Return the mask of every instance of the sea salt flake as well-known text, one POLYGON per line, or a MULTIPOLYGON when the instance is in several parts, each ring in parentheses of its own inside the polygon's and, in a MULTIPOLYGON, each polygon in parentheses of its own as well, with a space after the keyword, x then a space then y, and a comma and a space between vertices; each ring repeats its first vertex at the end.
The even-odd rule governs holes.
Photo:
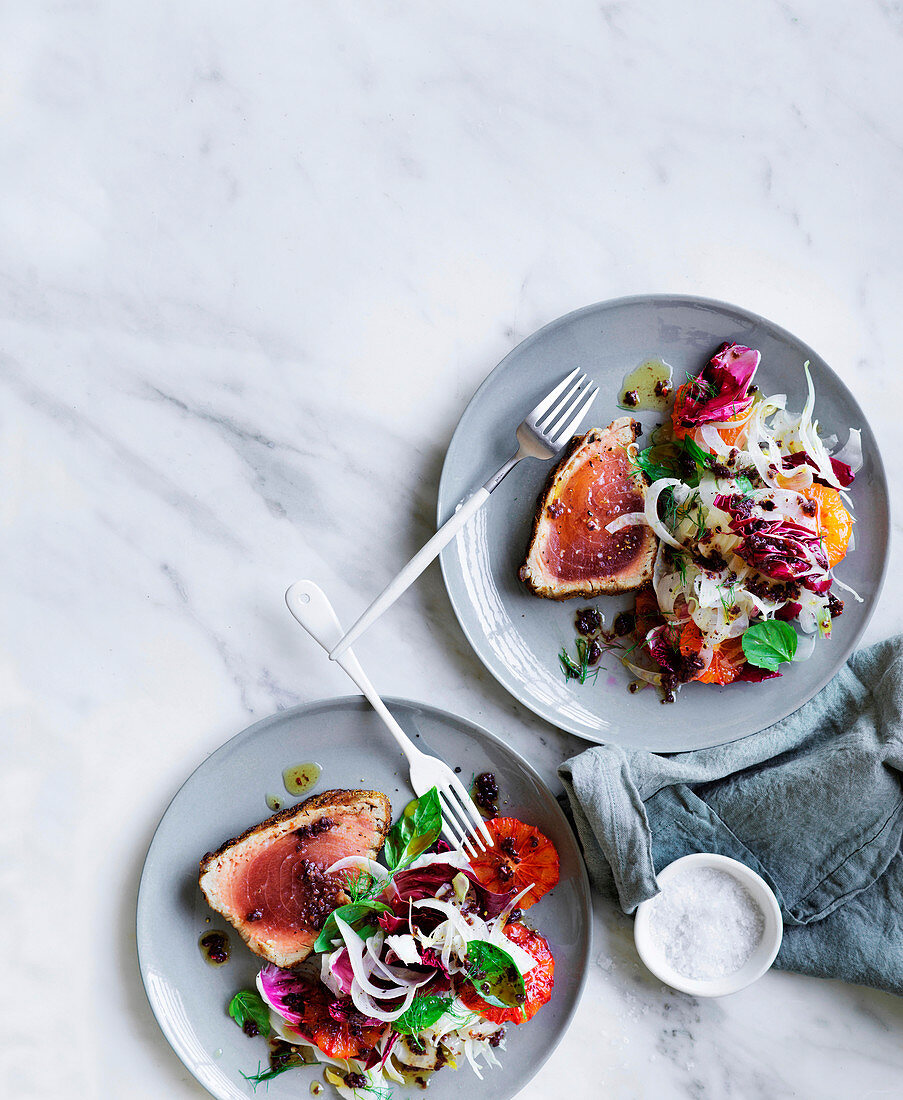
POLYGON ((703 980, 723 977, 741 970, 761 942, 765 927, 764 913, 747 889, 731 874, 722 870, 696 867, 686 869, 665 883, 650 907, 649 932, 662 949, 669 964, 683 977, 703 980))

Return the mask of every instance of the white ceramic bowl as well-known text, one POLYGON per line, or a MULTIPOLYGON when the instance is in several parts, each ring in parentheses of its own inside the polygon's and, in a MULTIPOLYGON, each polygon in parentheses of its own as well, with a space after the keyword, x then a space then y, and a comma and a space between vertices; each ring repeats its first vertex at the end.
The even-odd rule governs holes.
POLYGON ((663 894, 669 884, 689 868, 709 868, 727 872, 743 885, 761 909, 764 919, 763 937, 744 965, 733 973, 709 979, 689 978, 678 972, 668 961, 663 948, 652 935, 650 929, 650 910, 657 897, 641 903, 637 909, 634 929, 635 943, 641 959, 648 969, 663 982, 675 989, 699 997, 722 996, 739 991, 758 979, 770 968, 778 952, 782 940, 783 926, 780 909, 773 891, 759 875, 739 861, 715 853, 696 853, 677 859, 656 875, 663 894))

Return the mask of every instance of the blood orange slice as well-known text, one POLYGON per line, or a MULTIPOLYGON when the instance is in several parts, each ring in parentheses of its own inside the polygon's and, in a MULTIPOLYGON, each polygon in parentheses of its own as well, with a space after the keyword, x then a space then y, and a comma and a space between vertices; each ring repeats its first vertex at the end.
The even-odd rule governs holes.
POLYGON ((852 534, 852 518, 843 504, 841 496, 836 489, 815 482, 807 489, 803 491, 803 495, 816 502, 818 509, 818 530, 824 540, 829 566, 834 567, 845 557, 852 534))
POLYGON ((496 892, 519 891, 532 884, 532 889, 517 903, 522 910, 529 908, 559 882, 559 858, 554 845, 537 829, 512 818, 496 818, 486 822, 496 844, 471 861, 474 873, 483 885, 496 892))
POLYGON ((337 1000, 324 986, 311 985, 296 1005, 301 1016, 298 1028, 304 1034, 310 1037, 319 1049, 330 1057, 340 1059, 364 1057, 370 1053, 388 1029, 385 1024, 369 1025, 363 1022, 366 1018, 352 1008, 348 1008, 345 1014, 338 1013, 334 1016, 330 1010, 330 1005, 337 1000))
POLYGON ((550 1000, 554 981, 554 960, 548 944, 544 937, 537 932, 519 923, 509 923, 505 930, 506 936, 533 957, 537 964, 524 976, 526 1000, 522 1008, 506 1008, 490 1005, 481 998, 469 983, 459 991, 459 997, 467 1007, 484 1018, 497 1023, 511 1022, 518 1024, 532 1018, 539 1009, 550 1000))
MULTIPOLYGON (((745 661, 740 639, 730 639, 714 647, 712 660, 707 670, 693 678, 703 683, 713 683, 723 686, 733 682, 739 674, 745 661)), ((702 635, 692 619, 682 630, 680 644, 681 653, 685 655, 698 654, 702 647, 702 635)))

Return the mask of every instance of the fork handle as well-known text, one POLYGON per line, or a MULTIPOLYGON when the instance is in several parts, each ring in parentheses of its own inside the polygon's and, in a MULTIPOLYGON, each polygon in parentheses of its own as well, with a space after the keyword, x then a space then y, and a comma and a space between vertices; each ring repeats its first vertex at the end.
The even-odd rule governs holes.
MULTIPOLYGON (((342 636, 342 627, 332 606, 320 588, 311 581, 303 580, 291 585, 285 595, 286 604, 292 615, 326 651, 342 636)), ((392 734, 411 765, 421 752, 404 732, 388 710, 354 654, 349 651, 336 662, 362 692, 392 734)))
POLYGON ((430 539, 389 584, 360 617, 329 654, 331 660, 337 660, 399 597, 411 585, 482 506, 491 494, 485 486, 479 489, 464 502, 452 516, 430 539))

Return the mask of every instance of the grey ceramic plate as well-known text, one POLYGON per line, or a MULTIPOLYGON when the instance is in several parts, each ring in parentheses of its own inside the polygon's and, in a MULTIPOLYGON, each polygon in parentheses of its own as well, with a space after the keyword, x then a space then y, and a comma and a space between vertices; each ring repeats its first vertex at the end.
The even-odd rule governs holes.
MULTIPOLYGON (((803 409, 806 390, 802 364, 809 359, 816 388, 816 415, 824 434, 836 433, 845 442, 849 427, 861 427, 865 463, 852 488, 857 524, 857 546, 836 572, 864 598, 860 605, 849 597, 832 639, 819 645, 810 661, 794 664, 783 677, 760 684, 734 684, 724 689, 696 683, 683 688, 675 704, 664 708, 651 688, 632 696, 626 689, 630 676, 617 659, 609 658, 594 684, 564 681, 557 655, 565 643, 573 653, 575 609, 593 602, 610 616, 631 602, 628 598, 555 602, 534 597, 516 577, 528 544, 535 503, 552 465, 529 459, 519 464, 441 557, 442 568, 452 605, 466 636, 485 665, 516 698, 551 723, 593 741, 614 741, 624 746, 663 751, 688 750, 720 744, 760 730, 797 709, 832 677, 860 639, 877 599, 887 565, 889 520, 886 478, 875 440, 854 397, 816 352, 788 332, 754 314, 724 303, 689 297, 655 296, 623 299, 588 306, 551 323, 517 346, 488 377, 465 410, 449 446, 439 487, 438 518, 446 521, 457 504, 514 452, 514 427, 559 378, 578 365, 601 385, 591 416, 594 424, 603 426, 624 413, 616 404, 624 375, 650 357, 660 357, 673 366, 675 380, 697 372, 722 341, 734 341, 760 349, 763 358, 755 380, 766 393, 786 392, 790 409, 803 409)), ((634 414, 648 430, 662 418, 654 414, 634 414)))
MULTIPOLYGON (((232 959, 216 969, 203 959, 197 940, 206 930, 229 928, 207 908, 196 883, 199 857, 267 816, 266 794, 285 794, 281 778, 285 768, 314 759, 322 765, 322 776, 311 794, 325 789, 367 787, 386 792, 396 816, 412 797, 405 761, 368 705, 357 696, 312 703, 274 714, 239 734, 206 759, 180 789, 163 816, 148 851, 139 889, 137 923, 139 963, 150 1004, 168 1041, 191 1073, 219 1100, 250 1097, 254 1089, 240 1074, 255 1072, 266 1050, 261 1038, 248 1039, 225 1013, 228 1001, 237 989, 253 987, 257 964, 236 933, 231 933, 232 959)), ((528 1025, 510 1028, 502 1069, 487 1071, 481 1083, 468 1067, 439 1073, 430 1085, 430 1096, 445 1100, 465 1089, 472 1100, 506 1100, 520 1091, 553 1051, 570 1022, 583 988, 591 943, 591 911, 586 873, 573 835, 554 797, 529 765, 489 733, 468 721, 431 707, 395 699, 386 702, 408 735, 468 776, 488 769, 496 773, 504 802, 501 810, 536 825, 556 844, 561 860, 561 882, 530 911, 531 922, 548 938, 556 961, 553 999, 528 1025)), ((308 1095, 309 1082, 320 1077, 318 1070, 301 1068, 271 1080, 266 1096, 279 1100, 308 1095)), ((394 1089, 396 1098, 422 1096, 420 1090, 394 1089)))

